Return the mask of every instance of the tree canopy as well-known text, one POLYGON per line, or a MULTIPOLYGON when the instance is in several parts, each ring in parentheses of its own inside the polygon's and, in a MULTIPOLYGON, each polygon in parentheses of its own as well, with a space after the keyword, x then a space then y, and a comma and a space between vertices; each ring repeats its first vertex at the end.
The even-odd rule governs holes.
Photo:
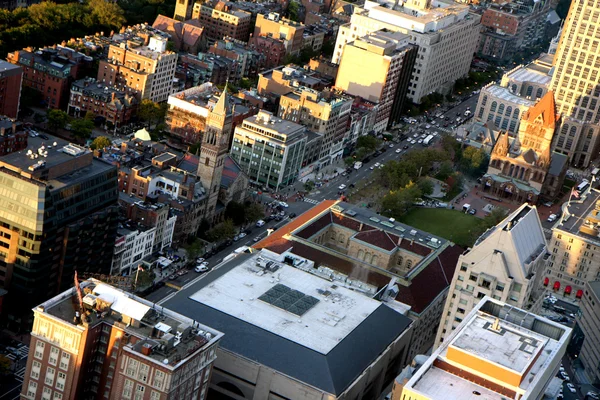
POLYGON ((69 117, 67 113, 61 110, 56 109, 52 109, 47 113, 47 117, 48 123, 49 128, 55 131, 59 129, 63 129, 69 121, 69 117))
POLYGON ((110 147, 112 143, 110 139, 107 137, 103 136, 99 136, 94 139, 90 147, 95 150, 96 149, 104 149, 110 147))
POLYGON ((90 137, 92 133, 94 127, 94 123, 90 119, 84 118, 82 119, 76 119, 72 120, 71 125, 71 131, 74 136, 79 138, 86 139, 90 137))

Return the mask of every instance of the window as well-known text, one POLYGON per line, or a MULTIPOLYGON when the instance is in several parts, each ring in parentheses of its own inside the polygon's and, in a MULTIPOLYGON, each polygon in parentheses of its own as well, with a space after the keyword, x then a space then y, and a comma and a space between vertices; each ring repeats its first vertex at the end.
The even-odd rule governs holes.
POLYGON ((138 362, 135 360, 131 358, 129 358, 128 361, 126 371, 125 373, 127 376, 134 377, 138 366, 138 362))
POLYGON ((52 400, 62 400, 63 397, 61 393, 55 392, 54 395, 54 399, 52 400))
POLYGON ((162 390, 166 375, 165 373, 159 370, 156 370, 154 374, 154 378, 152 384, 152 386, 160 390, 162 390))
POLYGON ((474 281, 476 282, 477 280, 477 275, 475 274, 470 274, 469 279, 469 280, 474 281))
POLYGON ((145 388, 145 386, 137 384, 137 389, 135 395, 135 400, 143 400, 145 388))
POLYGON ((461 308, 457 308, 457 312, 461 314, 464 314, 465 312, 465 310, 461 308))
POLYGON ((467 265, 465 264, 461 264, 460 270, 464 272, 465 271, 467 271, 467 265))
POLYGON ((27 395, 28 396, 33 398, 36 396, 37 388, 37 382, 30 381, 28 386, 27 395))
POLYGON ((146 383, 148 378, 149 366, 145 364, 141 363, 138 371, 138 375, 137 379, 142 382, 146 383))
POLYGON ((34 353, 35 358, 42 359, 44 354, 45 344, 44 342, 38 340, 36 343, 36 347, 35 354, 34 353))
POLYGON ((459 302, 461 305, 467 305, 468 303, 469 302, 465 299, 460 299, 459 302))
POLYGON ((513 283, 512 287, 512 291, 514 291, 518 293, 520 293, 522 289, 522 284, 517 283, 513 283))
POLYGON ((55 377, 55 369, 50 367, 48 367, 46 372, 45 379, 45 384, 49 386, 53 386, 55 377))
POLYGON ((40 372, 41 368, 41 363, 37 361, 34 360, 32 364, 31 372, 30 377, 33 379, 39 379, 40 372))
POLYGON ((64 390, 66 378, 66 374, 62 372, 59 372, 56 384, 56 389, 60 390, 64 390))
POLYGON ((67 370, 69 366, 70 356, 70 354, 63 351, 60 363, 60 368, 64 370, 67 370))
POLYGON ((153 400, 159 400, 160 398, 160 393, 156 391, 152 391, 151 394, 150 399, 153 400))
POLYGON ((454 319, 455 321, 460 323, 461 321, 462 323, 462 319, 458 317, 455 317, 454 319))
POLYGON ((122 395, 122 397, 127 398, 127 399, 131 398, 133 387, 134 384, 132 380, 126 379, 124 383, 122 395))
POLYGON ((469 285, 468 286, 467 284, 466 289, 468 292, 473 292, 474 288, 473 286, 469 285))
POLYGON ((490 289, 491 285, 491 282, 487 280, 483 279, 480 284, 481 287, 488 289, 490 289))
POLYGON ((50 388, 46 387, 43 388, 42 400, 49 400, 51 399, 52 391, 50 388))
POLYGON ((52 346, 51 349, 49 359, 48 361, 50 365, 56 366, 58 361, 58 358, 60 351, 57 347, 52 346))
POLYGON ((464 277, 462 275, 458 275, 457 280, 460 281, 464 281, 464 277))
POLYGON ((504 289, 504 284, 502 283, 497 283, 496 288, 496 290, 501 291, 505 290, 504 289))

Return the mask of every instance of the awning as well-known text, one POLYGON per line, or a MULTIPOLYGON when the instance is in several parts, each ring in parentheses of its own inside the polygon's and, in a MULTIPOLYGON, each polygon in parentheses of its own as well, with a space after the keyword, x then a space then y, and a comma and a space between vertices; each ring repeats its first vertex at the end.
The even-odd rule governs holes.
POLYGON ((581 298, 583 295, 583 290, 578 290, 576 294, 576 296, 577 298, 581 298))
POLYGON ((547 277, 545 278, 544 279, 544 286, 548 286, 549 282, 549 278, 547 277))
POLYGON ((565 289, 565 294, 571 294, 572 291, 572 287, 570 286, 566 286, 565 289))
POLYGON ((560 282, 559 281, 555 281, 554 286, 553 285, 554 290, 559 290, 561 285, 560 286, 560 282))

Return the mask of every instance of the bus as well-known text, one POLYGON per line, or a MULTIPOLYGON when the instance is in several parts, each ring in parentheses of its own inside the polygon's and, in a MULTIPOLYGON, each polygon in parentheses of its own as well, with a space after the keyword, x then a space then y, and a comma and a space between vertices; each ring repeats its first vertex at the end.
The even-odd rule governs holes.
POLYGON ((590 184, 588 180, 583 180, 577 187, 577 189, 576 189, 580 196, 590 187, 590 184))
POLYGON ((428 135, 423 141, 423 146, 429 146, 433 140, 434 136, 432 135, 428 135))

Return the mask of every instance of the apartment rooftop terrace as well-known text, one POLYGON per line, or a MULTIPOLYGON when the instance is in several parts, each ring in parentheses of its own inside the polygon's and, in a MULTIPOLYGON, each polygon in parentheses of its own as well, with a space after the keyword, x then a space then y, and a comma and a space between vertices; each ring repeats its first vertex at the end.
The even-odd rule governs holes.
POLYGON ((34 311, 43 313, 82 330, 102 323, 117 327, 141 340, 129 344, 123 349, 148 357, 165 368, 174 369, 189 356, 202 348, 210 346, 222 338, 223 333, 199 323, 189 318, 161 307, 157 307, 152 303, 94 279, 90 279, 80 283, 83 309, 80 308, 76 287, 72 288, 36 307, 34 311))

